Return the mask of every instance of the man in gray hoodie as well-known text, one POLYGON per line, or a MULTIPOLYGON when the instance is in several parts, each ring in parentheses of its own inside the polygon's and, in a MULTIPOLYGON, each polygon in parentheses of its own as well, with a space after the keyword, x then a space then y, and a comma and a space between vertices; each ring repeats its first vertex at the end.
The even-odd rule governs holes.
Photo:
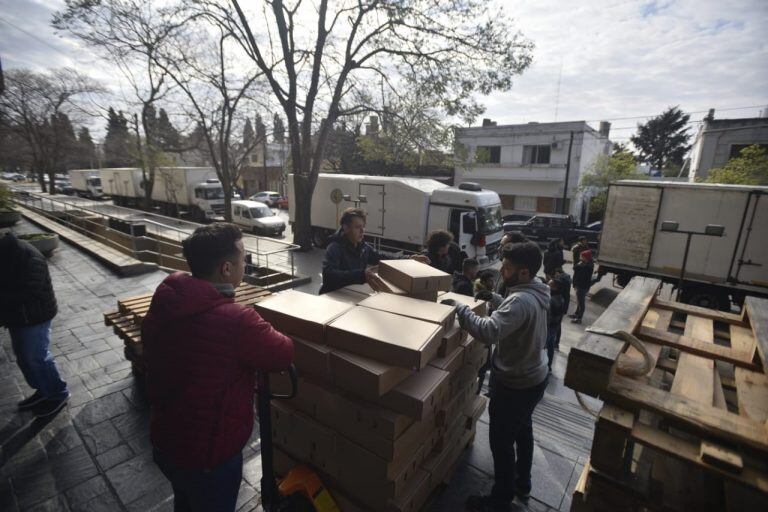
POLYGON ((535 276, 542 265, 542 255, 538 246, 530 242, 510 244, 504 251, 501 272, 507 291, 507 298, 488 292, 480 292, 497 307, 490 317, 481 317, 475 314, 465 305, 456 304, 460 326, 488 346, 496 345, 491 366, 489 415, 490 419, 490 446, 494 461, 495 483, 489 496, 470 496, 467 501, 467 511, 508 511, 515 496, 524 501, 529 498, 531 489, 531 470, 534 445, 532 425, 532 415, 535 407, 543 396, 547 383, 548 371, 545 347, 547 332, 547 319, 550 297, 549 287, 535 276))

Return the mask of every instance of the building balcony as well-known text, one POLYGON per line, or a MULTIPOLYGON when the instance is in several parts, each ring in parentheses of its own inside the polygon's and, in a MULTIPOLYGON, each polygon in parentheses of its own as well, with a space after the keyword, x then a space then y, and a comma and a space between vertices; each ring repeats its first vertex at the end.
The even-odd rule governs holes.
MULTIPOLYGON (((518 166, 510 166, 503 164, 476 164, 469 169, 458 167, 459 177, 464 180, 479 179, 506 180, 535 181, 545 181, 562 182, 565 178, 565 164, 540 164, 530 165, 522 167, 518 166)), ((570 169, 573 175, 574 169, 570 169)))

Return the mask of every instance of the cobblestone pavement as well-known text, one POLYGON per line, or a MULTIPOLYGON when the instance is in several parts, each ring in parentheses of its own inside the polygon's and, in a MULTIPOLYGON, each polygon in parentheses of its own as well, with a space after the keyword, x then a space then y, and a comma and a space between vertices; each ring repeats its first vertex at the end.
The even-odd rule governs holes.
MULTIPOLYGON (((152 461, 148 432, 148 406, 134 386, 130 365, 123 356, 122 342, 103 322, 103 312, 115 309, 117 299, 152 292, 165 275, 161 271, 132 278, 119 278, 90 257, 63 242, 48 261, 60 309, 52 324, 51 351, 72 395, 68 407, 50 421, 34 420, 30 413, 18 413, 15 403, 31 393, 16 365, 7 330, 0 328, 0 511, 172 511, 171 487, 152 461)), ((587 458, 592 436, 592 421, 575 403, 573 392, 561 386, 566 356, 559 354, 547 394, 534 415, 536 446, 533 471, 534 495, 526 507, 516 506, 514 510, 569 510, 571 492, 587 458)), ((461 511, 467 494, 490 490, 493 471, 488 442, 488 412, 480 420, 475 444, 466 451, 450 484, 432 498, 429 510, 461 511)), ((261 510, 258 491, 261 471, 257 430, 244 450, 244 478, 238 503, 238 511, 261 510)), ((25 220, 13 229, 20 233, 37 231, 25 220)))

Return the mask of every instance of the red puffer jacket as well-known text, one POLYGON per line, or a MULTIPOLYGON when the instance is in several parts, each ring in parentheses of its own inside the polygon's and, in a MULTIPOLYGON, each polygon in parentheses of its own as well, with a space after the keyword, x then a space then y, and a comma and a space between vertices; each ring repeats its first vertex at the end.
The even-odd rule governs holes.
POLYGON ((291 339, 277 331, 251 308, 236 304, 232 298, 225 297, 210 283, 182 273, 174 273, 166 278, 156 290, 148 313, 142 324, 142 336, 147 364, 147 385, 151 410, 151 440, 156 449, 173 464, 187 469, 205 469, 217 466, 241 450, 251 435, 254 420, 253 401, 256 371, 278 371, 286 369, 293 360, 293 344, 291 339))

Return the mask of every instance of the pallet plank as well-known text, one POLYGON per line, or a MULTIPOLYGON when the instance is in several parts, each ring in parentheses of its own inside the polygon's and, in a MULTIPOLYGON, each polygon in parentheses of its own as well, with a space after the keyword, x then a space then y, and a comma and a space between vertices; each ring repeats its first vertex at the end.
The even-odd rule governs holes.
POLYGON ((653 301, 653 306, 660 309, 665 309, 670 311, 683 313, 687 315, 710 319, 726 323, 740 325, 744 326, 745 324, 743 319, 740 315, 692 305, 676 302, 668 301, 657 298, 653 301))
MULTIPOLYGON (((734 376, 739 407, 739 413, 756 421, 763 422, 768 421, 768 376, 764 373, 749 371, 742 368, 736 368, 734 376)), ((743 327, 731 326, 731 340, 733 348, 738 348, 746 352, 755 351, 756 345, 752 330, 743 327)))
POLYGON ((763 373, 768 372, 768 299, 764 299, 750 296, 747 296, 745 302, 744 310, 749 319, 757 345, 757 349, 761 360, 763 373))
POLYGON ((731 347, 727 347, 684 335, 680 335, 643 326, 641 326, 637 333, 638 338, 647 341, 660 344, 702 357, 721 360, 741 367, 753 370, 758 370, 759 366, 755 364, 749 352, 737 350, 731 347))
MULTIPOLYGON (((609 336, 589 333, 579 345, 571 349, 566 370, 565 385, 577 391, 594 396, 600 396, 607 388, 611 371, 620 353, 624 350, 625 342, 609 336)), ((634 332, 643 319, 660 285, 660 280, 635 277, 622 291, 603 314, 593 323, 593 327, 611 331, 620 330, 634 332)))
MULTIPOLYGON (((670 392, 707 405, 713 405, 714 395, 714 361, 688 353, 680 353, 676 372, 670 392)), ((713 344, 713 323, 711 319, 693 316, 689 315, 686 320, 685 336, 698 339, 705 343, 713 344)))

